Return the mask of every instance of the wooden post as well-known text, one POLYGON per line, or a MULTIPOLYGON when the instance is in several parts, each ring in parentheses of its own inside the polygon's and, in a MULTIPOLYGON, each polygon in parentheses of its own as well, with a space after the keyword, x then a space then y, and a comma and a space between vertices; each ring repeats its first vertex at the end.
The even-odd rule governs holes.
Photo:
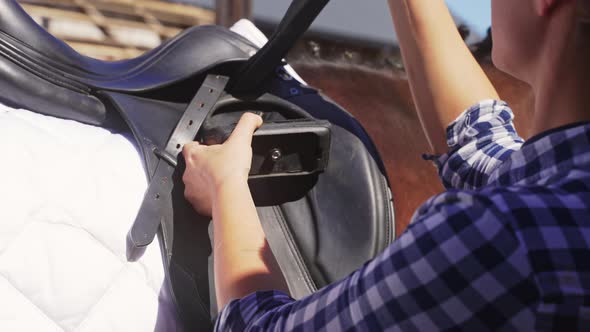
POLYGON ((240 19, 245 18, 251 19, 252 13, 252 0, 216 0, 216 23, 224 26, 228 27, 232 25, 240 19))

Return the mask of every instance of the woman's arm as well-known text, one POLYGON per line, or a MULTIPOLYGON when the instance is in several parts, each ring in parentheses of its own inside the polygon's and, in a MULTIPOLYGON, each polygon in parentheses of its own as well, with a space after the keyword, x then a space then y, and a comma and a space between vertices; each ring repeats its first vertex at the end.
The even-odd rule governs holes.
POLYGON ((186 163, 186 169, 182 179, 186 185, 185 196, 200 214, 212 216, 214 238, 213 242, 215 279, 218 307, 222 308, 233 299, 241 298, 256 291, 273 289, 287 291, 287 287, 280 270, 269 248, 255 208, 247 182, 252 156, 251 144, 254 131, 262 124, 262 119, 256 115, 246 112, 237 125, 231 136, 223 145, 203 146, 195 142, 184 146, 183 153, 186 163))
POLYGON ((288 293, 288 288, 285 282, 280 269, 266 241, 265 235, 260 222, 246 181, 241 182, 229 182, 217 188, 213 204, 215 279, 218 307, 222 308, 232 300, 244 297, 256 291, 267 290, 280 290, 288 293))
POLYGON ((446 135, 446 128, 464 110, 481 100, 499 98, 495 89, 466 46, 459 33, 444 0, 388 0, 398 37, 406 70, 408 74, 413 96, 423 128, 434 153, 443 154, 447 152, 446 135))

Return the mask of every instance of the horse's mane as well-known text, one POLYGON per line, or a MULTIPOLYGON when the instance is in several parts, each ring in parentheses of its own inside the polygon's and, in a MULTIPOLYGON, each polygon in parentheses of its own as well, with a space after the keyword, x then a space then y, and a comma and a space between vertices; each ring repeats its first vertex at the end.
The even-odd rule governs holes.
POLYGON ((321 58, 309 56, 302 56, 290 61, 291 65, 295 68, 304 68, 310 70, 316 70, 336 72, 352 73, 364 75, 370 75, 376 77, 380 77, 383 79, 407 79, 405 71, 396 67, 390 66, 385 66, 379 63, 368 61, 360 61, 348 59, 344 57, 340 58, 321 58))
MULTIPOLYGON (((349 45, 326 40, 305 40, 297 45, 290 55, 289 62, 295 67, 301 67, 319 69, 328 68, 333 70, 369 74, 386 77, 392 79, 407 79, 399 47, 384 46, 378 47, 368 47, 349 45)), ((478 62, 484 66, 494 66, 491 62, 491 54, 492 46, 491 29, 488 29, 487 36, 477 44, 470 45, 470 49, 478 62)), ((465 39, 469 36, 470 32, 466 27, 460 25, 459 30, 465 39)))
POLYGON ((368 107, 372 106, 383 108, 383 105, 390 105, 397 108, 400 115, 410 116, 414 114, 413 103, 405 71, 369 62, 360 62, 344 58, 336 59, 328 59, 308 57, 302 57, 291 63, 296 70, 310 84, 321 89, 331 97, 340 100, 346 100, 345 104, 356 104, 362 100, 363 105, 355 105, 359 107, 364 106, 368 107))

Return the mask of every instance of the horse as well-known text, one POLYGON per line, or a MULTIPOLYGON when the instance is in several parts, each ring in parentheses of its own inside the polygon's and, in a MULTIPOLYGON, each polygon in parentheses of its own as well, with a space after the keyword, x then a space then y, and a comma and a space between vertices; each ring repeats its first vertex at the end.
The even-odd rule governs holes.
MULTIPOLYGON (((372 66, 365 61, 353 62, 340 59, 327 60, 307 55, 299 55, 291 63, 298 73, 311 85, 319 89, 347 110, 360 121, 374 141, 383 159, 390 181, 395 209, 396 231, 398 235, 406 229, 411 220, 414 211, 428 199, 444 190, 433 165, 421 157, 430 150, 417 114, 406 74, 402 68, 392 68, 372 66)), ((510 104, 515 114, 515 124, 520 135, 525 139, 530 136, 527 120, 531 118, 534 98, 528 85, 502 72, 493 65, 488 52, 477 56, 478 61, 498 91, 501 98, 510 104)))

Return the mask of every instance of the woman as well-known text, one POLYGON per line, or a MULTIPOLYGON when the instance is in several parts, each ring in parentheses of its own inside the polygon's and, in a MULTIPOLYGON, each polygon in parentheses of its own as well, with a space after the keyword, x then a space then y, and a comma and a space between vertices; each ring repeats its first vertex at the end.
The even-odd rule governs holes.
POLYGON ((389 0, 418 112, 434 153, 431 159, 435 161, 448 191, 431 199, 417 211, 408 230, 383 253, 347 278, 299 301, 295 301, 282 291, 285 287, 275 263, 260 256, 266 244, 246 182, 251 155, 249 147, 253 131, 261 125, 261 118, 251 114, 244 115, 230 140, 222 146, 200 146, 196 143, 185 147, 187 197, 200 212, 212 214, 215 229, 214 242, 216 291, 222 312, 216 326, 221 330, 269 329, 282 330, 443 330, 454 328, 472 330, 590 330, 590 161, 590 109, 586 97, 590 84, 590 28, 588 12, 590 0, 493 0, 494 63, 501 69, 530 84, 537 98, 531 125, 537 135, 525 143, 515 132, 510 108, 498 99, 497 93, 461 40, 443 0, 389 0))

